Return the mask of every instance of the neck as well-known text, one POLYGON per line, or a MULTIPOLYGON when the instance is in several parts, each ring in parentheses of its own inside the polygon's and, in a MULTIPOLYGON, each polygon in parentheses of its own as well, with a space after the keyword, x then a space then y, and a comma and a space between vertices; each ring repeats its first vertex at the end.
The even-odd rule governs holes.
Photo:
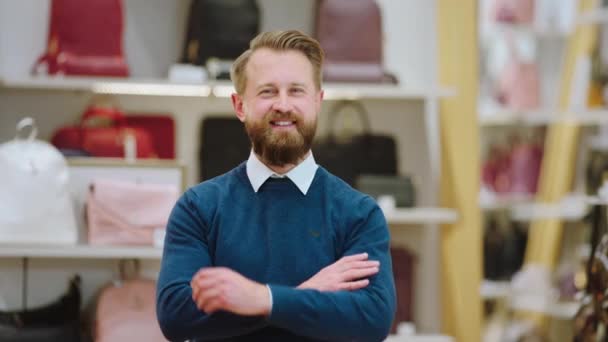
POLYGON ((256 155, 260 161, 264 164, 270 169, 276 173, 280 175, 284 175, 290 171, 306 159, 311 152, 309 151, 306 153, 294 163, 290 164, 285 164, 280 166, 271 164, 266 160, 256 153, 256 155))

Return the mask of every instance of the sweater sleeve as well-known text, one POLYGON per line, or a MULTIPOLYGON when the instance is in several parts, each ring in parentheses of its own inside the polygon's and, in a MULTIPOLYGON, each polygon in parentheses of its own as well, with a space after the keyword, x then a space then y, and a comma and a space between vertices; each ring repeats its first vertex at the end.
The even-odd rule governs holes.
POLYGON ((348 341, 382 341, 388 334, 394 317, 396 306, 395 289, 389 247, 390 240, 386 221, 381 211, 375 204, 368 217, 353 226, 345 247, 344 256, 363 252, 367 252, 370 260, 380 260, 380 272, 372 277, 368 286, 356 291, 321 292, 314 290, 302 290, 287 286, 270 284, 273 298, 273 306, 269 322, 273 325, 289 330, 297 334, 323 340, 348 341))
POLYGON ((198 270, 212 265, 211 259, 206 238, 206 222, 198 215, 196 195, 190 190, 178 200, 170 216, 166 231, 166 235, 162 261, 157 286, 157 317, 162 331, 166 338, 172 341, 183 341, 189 339, 209 340, 233 337, 251 332, 267 325, 266 319, 260 317, 246 317, 224 312, 220 312, 209 315, 198 309, 192 298, 191 279, 198 270))

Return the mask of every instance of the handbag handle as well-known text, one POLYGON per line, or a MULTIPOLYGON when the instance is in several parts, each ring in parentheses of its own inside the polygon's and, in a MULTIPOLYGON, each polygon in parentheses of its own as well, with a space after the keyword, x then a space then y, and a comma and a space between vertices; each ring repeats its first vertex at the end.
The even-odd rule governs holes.
POLYGON ((126 119, 123 113, 119 110, 113 107, 105 107, 94 105, 88 107, 81 117, 80 126, 84 126, 85 122, 92 119, 97 119, 101 118, 108 119, 116 126, 124 126, 126 123, 126 119))
POLYGON ((24 139, 28 141, 33 141, 37 137, 38 131, 37 127, 33 118, 29 117, 26 117, 22 119, 17 123, 16 128, 17 133, 16 134, 15 139, 20 139, 20 137, 25 130, 29 127, 30 131, 29 135, 24 139))
POLYGON ((329 124, 329 138, 335 138, 335 124, 336 118, 344 109, 349 107, 354 108, 357 113, 359 117, 359 121, 362 123, 364 132, 367 133, 371 131, 371 126, 368 113, 362 103, 358 101, 348 100, 337 102, 332 108, 331 106, 330 112, 328 116, 329 124))

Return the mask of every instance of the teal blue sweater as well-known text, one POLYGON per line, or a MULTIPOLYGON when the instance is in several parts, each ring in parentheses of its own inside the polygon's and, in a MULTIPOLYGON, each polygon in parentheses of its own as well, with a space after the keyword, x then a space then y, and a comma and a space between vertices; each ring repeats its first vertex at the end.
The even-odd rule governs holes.
POLYGON ((194 340, 259 341, 306 341, 315 340, 348 341, 382 341, 388 334, 395 312, 395 292, 389 248, 389 235, 386 220, 373 199, 355 190, 320 166, 307 193, 303 195, 289 179, 268 179, 256 193, 250 184, 244 163, 231 171, 191 188, 179 199, 170 216, 157 288, 157 315, 163 334, 172 341, 194 340), (233 269, 248 278, 270 286, 273 299, 272 311, 269 317, 246 317, 224 312, 208 315, 197 308, 191 297, 190 279, 198 270, 210 266, 223 266, 233 269), (355 291, 322 292, 294 288, 345 255, 367 252, 370 260, 380 260, 380 272, 371 278, 368 287, 355 291))

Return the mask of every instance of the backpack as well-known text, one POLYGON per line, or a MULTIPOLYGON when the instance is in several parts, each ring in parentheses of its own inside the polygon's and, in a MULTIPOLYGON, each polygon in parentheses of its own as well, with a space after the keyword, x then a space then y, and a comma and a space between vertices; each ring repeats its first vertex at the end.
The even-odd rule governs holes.
POLYGON ((47 74, 102 76, 128 76, 129 72, 123 50, 123 9, 122 0, 52 0, 49 31, 46 51, 39 57, 31 73, 37 74, 45 65, 47 74))
POLYGON ((249 42, 258 34, 260 25, 260 11, 256 0, 193 0, 190 7, 187 32, 182 55, 182 62, 192 64, 205 66, 210 58, 216 58, 220 60, 234 60, 242 53, 249 48, 249 42))
POLYGON ((375 0, 322 0, 318 3, 316 23, 316 36, 325 53, 325 60, 323 72, 325 81, 348 82, 398 83, 396 77, 385 72, 383 65, 383 37, 381 11, 375 0))

